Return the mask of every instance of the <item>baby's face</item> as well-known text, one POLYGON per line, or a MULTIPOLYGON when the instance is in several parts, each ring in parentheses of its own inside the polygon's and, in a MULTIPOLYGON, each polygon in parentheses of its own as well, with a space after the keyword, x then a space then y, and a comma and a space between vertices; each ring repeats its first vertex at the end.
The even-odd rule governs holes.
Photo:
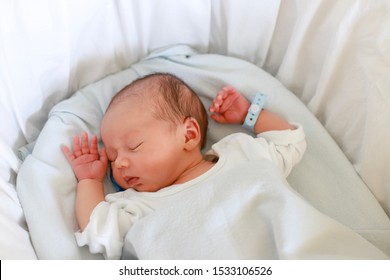
POLYGON ((138 191, 149 192, 153 192, 174 183, 181 173, 180 158, 182 157, 184 137, 183 132, 181 127, 174 128, 169 122, 161 120, 157 120, 151 116, 150 110, 137 105, 132 99, 115 105, 109 109, 103 119, 101 129, 101 134, 107 153, 108 158, 111 162, 114 179, 124 189, 132 188, 138 191))

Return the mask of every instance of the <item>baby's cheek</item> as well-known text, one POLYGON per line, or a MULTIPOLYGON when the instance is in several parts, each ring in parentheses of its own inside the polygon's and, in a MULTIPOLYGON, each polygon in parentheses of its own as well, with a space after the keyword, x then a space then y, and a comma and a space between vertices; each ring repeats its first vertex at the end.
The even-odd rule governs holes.
POLYGON ((112 162, 111 164, 111 170, 113 171, 111 171, 113 175, 113 177, 116 183, 119 184, 122 188, 123 184, 123 179, 119 171, 113 164, 112 162))

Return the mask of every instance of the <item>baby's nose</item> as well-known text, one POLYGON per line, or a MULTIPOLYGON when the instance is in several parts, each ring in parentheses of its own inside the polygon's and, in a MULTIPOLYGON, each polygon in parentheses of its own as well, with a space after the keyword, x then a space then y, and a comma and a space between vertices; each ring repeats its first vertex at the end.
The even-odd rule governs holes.
POLYGON ((129 167, 130 163, 129 160, 123 157, 117 157, 117 158, 114 163, 115 167, 119 169, 125 168, 129 167))

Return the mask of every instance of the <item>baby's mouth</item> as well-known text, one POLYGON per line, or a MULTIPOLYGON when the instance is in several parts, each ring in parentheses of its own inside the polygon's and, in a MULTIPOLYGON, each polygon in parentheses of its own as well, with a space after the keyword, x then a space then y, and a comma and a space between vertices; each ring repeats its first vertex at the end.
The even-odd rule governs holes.
POLYGON ((127 185, 131 187, 132 187, 138 184, 139 178, 140 177, 125 177, 124 179, 127 185))

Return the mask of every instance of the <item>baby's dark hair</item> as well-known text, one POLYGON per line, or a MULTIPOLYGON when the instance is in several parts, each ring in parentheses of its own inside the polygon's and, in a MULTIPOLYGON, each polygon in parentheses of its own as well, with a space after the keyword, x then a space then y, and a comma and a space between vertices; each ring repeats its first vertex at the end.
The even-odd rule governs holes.
POLYGON ((195 119, 199 124, 201 135, 200 147, 203 149, 206 143, 208 123, 207 112, 200 99, 193 89, 183 81, 183 80, 172 74, 166 73, 156 73, 144 76, 132 82, 117 93, 113 98, 108 108, 113 105, 130 96, 138 96, 144 98, 153 104, 150 109, 152 114, 158 119, 165 120, 177 125, 182 123, 186 118, 191 117, 195 119))

